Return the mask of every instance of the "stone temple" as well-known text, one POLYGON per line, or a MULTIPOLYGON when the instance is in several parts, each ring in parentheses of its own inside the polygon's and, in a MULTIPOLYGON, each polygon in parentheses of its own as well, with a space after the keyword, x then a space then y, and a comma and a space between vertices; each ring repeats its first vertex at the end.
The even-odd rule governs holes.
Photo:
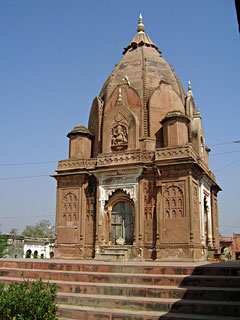
POLYGON ((206 146, 200 111, 196 109, 189 81, 187 95, 181 83, 171 67, 162 56, 160 51, 147 34, 140 14, 137 33, 123 51, 123 57, 113 70, 104 84, 99 94, 93 101, 89 117, 88 128, 82 125, 76 125, 68 135, 69 141, 69 159, 59 161, 57 172, 54 176, 57 181, 57 194, 55 258, 72 259, 127 260, 192 261, 211 259, 219 252, 219 240, 217 194, 221 189, 217 184, 214 174, 209 170, 208 155, 210 149, 206 146))

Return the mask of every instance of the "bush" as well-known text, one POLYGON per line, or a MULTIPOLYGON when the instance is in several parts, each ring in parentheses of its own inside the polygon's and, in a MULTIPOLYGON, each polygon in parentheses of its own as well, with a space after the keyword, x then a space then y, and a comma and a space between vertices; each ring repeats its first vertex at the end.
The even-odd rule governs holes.
POLYGON ((0 285, 0 319, 9 320, 54 320, 58 319, 56 315, 58 309, 56 303, 56 284, 44 283, 41 278, 34 281, 25 280, 20 283, 11 283, 6 290, 4 289, 4 285, 0 285))
POLYGON ((0 234, 0 258, 6 257, 4 256, 7 254, 8 244, 7 237, 4 235, 0 234))

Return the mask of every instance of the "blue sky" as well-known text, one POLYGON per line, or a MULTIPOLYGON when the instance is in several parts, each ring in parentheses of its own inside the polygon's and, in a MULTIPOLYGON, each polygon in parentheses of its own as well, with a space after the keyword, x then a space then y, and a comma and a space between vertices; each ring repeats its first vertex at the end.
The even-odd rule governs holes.
POLYGON ((103 0, 99 1, 63 0, 0 0, 0 103, 1 111, 0 142, 1 146, 0 161, 0 231, 6 233, 12 228, 17 228, 21 232, 27 224, 34 224, 42 219, 49 219, 53 225, 55 218, 56 181, 48 176, 57 169, 57 161, 68 157, 68 139, 66 135, 77 124, 87 125, 89 112, 93 98, 98 95, 103 84, 117 62, 121 59, 123 48, 129 43, 136 32, 139 13, 142 13, 146 32, 163 53, 164 58, 172 65, 186 91, 188 79, 191 81, 196 105, 200 106, 207 144, 211 147, 210 166, 223 190, 219 195, 219 217, 221 234, 228 235, 240 232, 239 185, 240 177, 240 144, 235 143, 226 144, 222 143, 240 140, 240 89, 239 82, 240 60, 240 43, 235 8, 233 0, 205 0, 197 1, 187 0, 117 1, 103 0), (48 162, 43 164, 13 165, 35 162, 48 162), (42 176, 33 178, 20 178, 30 176, 42 176))

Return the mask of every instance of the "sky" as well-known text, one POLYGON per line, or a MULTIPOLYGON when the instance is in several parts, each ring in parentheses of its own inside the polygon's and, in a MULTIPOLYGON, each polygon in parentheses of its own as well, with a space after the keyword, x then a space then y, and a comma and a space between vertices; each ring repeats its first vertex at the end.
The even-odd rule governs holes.
POLYGON ((240 60, 240 40, 234 2, 233 0, 203 0, 199 1, 185 0, 123 0, 119 1, 103 0, 50 0, 0 0, 0 107, 1 111, 0 142, 0 232, 7 233, 13 228, 17 228, 20 234, 27 225, 34 225, 42 219, 50 220, 51 224, 55 225, 56 195, 56 181, 49 176, 57 170, 57 160, 68 159, 68 139, 66 135, 75 125, 82 124, 87 126, 92 101, 99 93, 103 84, 122 56, 123 48, 129 44, 136 32, 139 14, 142 14, 146 32, 162 52, 163 56, 174 69, 186 91, 190 79, 196 105, 200 108, 205 133, 206 143, 211 149, 210 158, 210 168, 214 173, 222 190, 219 194, 219 215, 220 231, 222 235, 231 236, 233 232, 240 233, 240 206, 239 202, 240 160, 240 143, 232 143, 240 140, 240 89, 239 82, 240 60))

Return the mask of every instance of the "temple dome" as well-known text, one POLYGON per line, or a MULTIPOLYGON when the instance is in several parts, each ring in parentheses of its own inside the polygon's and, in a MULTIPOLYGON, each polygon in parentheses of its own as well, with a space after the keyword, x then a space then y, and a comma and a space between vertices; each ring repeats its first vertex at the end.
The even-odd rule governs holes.
POLYGON ((177 76, 171 67, 162 56, 161 52, 158 48, 152 41, 149 36, 145 33, 145 29, 143 24, 141 15, 140 15, 138 27, 138 33, 133 38, 129 45, 123 49, 123 56, 119 63, 115 67, 101 89, 99 96, 102 100, 106 102, 116 87, 117 87, 124 77, 128 77, 129 83, 138 93, 142 101, 144 95, 143 91, 146 91, 146 99, 148 100, 153 90, 158 87, 160 82, 163 81, 171 86, 174 91, 179 97, 184 105, 185 97, 185 92, 177 76))
POLYGON ((179 111, 185 115, 185 100, 186 96, 183 88, 178 78, 172 68, 162 56, 159 49, 145 32, 145 28, 142 20, 142 16, 140 15, 137 32, 128 46, 126 46, 123 52, 123 57, 113 70, 101 89, 99 96, 94 99, 91 110, 89 119, 88 128, 94 137, 93 155, 96 156, 101 153, 108 153, 116 150, 110 145, 113 143, 113 136, 114 128, 120 121, 125 128, 124 130, 129 131, 127 150, 153 150, 163 146, 163 134, 161 121, 165 118, 166 114, 171 111, 179 111), (120 93, 121 99, 118 98, 120 93))

